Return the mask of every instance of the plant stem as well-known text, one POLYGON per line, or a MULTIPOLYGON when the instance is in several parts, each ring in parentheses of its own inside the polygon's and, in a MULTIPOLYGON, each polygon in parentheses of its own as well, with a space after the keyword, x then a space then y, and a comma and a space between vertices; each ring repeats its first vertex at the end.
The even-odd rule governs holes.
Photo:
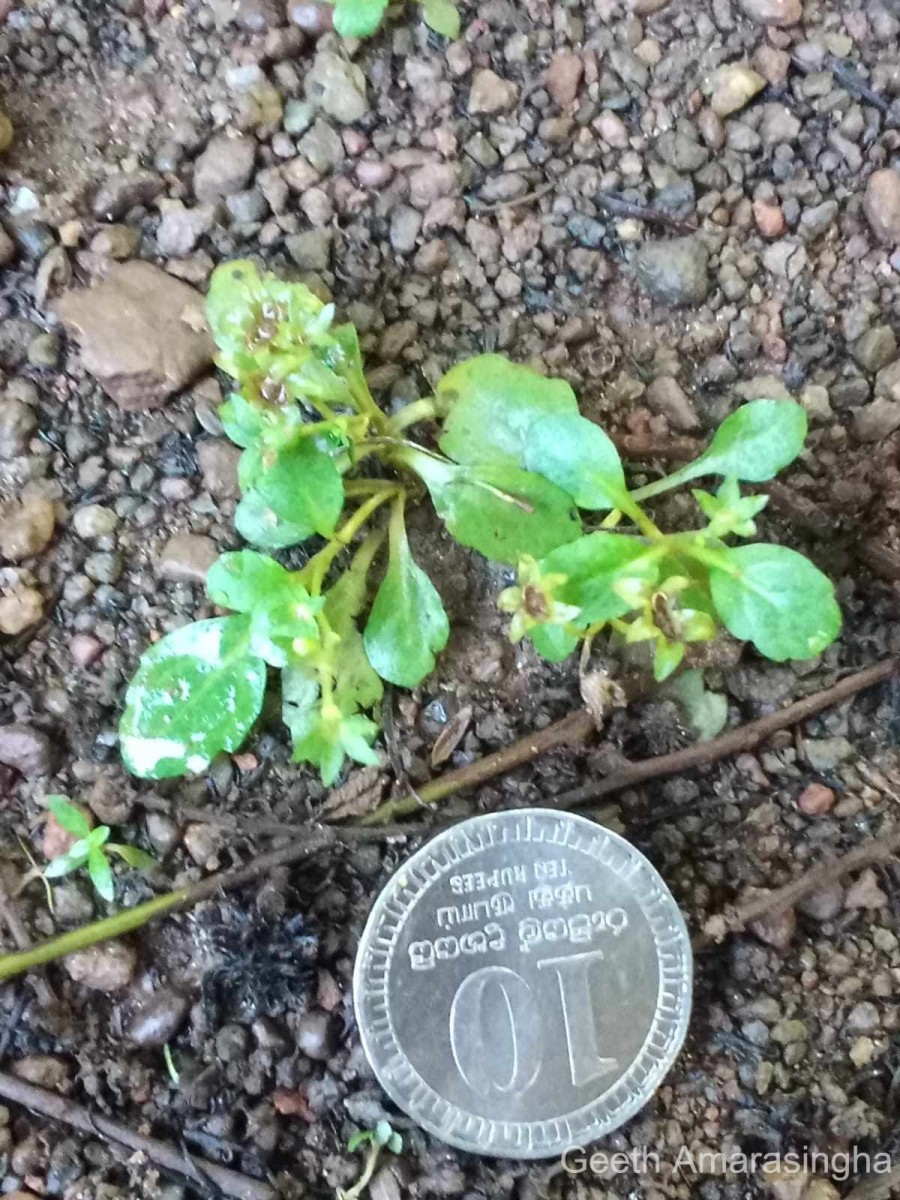
POLYGON ((635 493, 629 493, 626 500, 623 496, 618 505, 618 511, 629 517, 645 536, 652 540, 657 541, 664 536, 661 531, 652 520, 634 500, 635 493))
POLYGON ((712 548, 693 542, 687 542, 683 547, 683 552, 687 557, 691 558, 709 568, 719 570, 734 577, 741 575, 740 569, 734 563, 730 561, 725 550, 712 548))
POLYGON ((350 544, 356 535, 379 507, 402 491, 401 485, 390 485, 387 489, 381 490, 364 502, 336 533, 329 543, 308 562, 301 572, 308 579, 310 594, 319 595, 327 572, 336 556, 350 544))
POLYGON ((377 1143, 373 1142, 368 1149, 363 1169, 358 1180, 350 1189, 341 1193, 343 1200, 357 1200, 373 1177, 380 1155, 381 1148, 377 1143))
POLYGON ((344 481, 344 490, 347 497, 370 495, 394 490, 397 486, 395 482, 390 480, 359 478, 344 481))
POLYGON ((639 501, 645 500, 677 487, 697 477, 694 471, 695 463, 690 463, 660 479, 652 482, 630 493, 631 500, 639 501))
POLYGON ((141 927, 157 916, 171 910, 187 901, 193 889, 181 888, 97 922, 77 928, 67 933, 15 953, 0 956, 0 981, 100 942, 114 938, 141 927))
POLYGON ((407 405, 388 420, 387 427, 388 432, 393 435, 398 434, 413 424, 433 419, 437 414, 437 403, 434 397, 417 400, 407 405))
POLYGON ((358 379, 350 383, 351 396, 356 404, 358 411, 369 416, 374 426, 381 431, 387 431, 389 422, 386 415, 380 408, 372 395, 364 375, 360 371, 358 379))

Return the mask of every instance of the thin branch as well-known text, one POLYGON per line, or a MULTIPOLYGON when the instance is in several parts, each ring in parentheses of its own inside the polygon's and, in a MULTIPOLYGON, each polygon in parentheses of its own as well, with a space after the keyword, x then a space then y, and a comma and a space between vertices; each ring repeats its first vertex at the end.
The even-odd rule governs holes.
POLYGON ((694 952, 701 952, 708 949, 729 934, 741 931, 748 925, 771 913, 782 911, 797 904, 799 900, 846 875, 872 865, 888 862, 900 849, 900 826, 869 838, 843 855, 816 865, 792 882, 737 906, 712 919, 712 923, 718 923, 715 933, 705 932, 698 935, 691 941, 694 952))
POLYGON ((543 729, 528 735, 509 746, 442 775, 418 788, 416 796, 408 795, 387 801, 362 819, 363 825, 378 825, 420 810, 423 802, 429 806, 465 788, 475 786, 533 760, 549 750, 565 745, 576 745, 584 742, 596 728, 593 718, 585 709, 578 709, 543 729))
MULTIPOLYGON (((33 1085, 4 1072, 0 1072, 0 1097, 25 1107, 37 1114, 70 1126, 89 1136, 99 1135, 112 1144, 145 1155, 148 1160, 167 1171, 190 1178, 195 1164, 186 1160, 184 1154, 163 1141, 141 1135, 124 1125, 92 1111, 62 1096, 33 1085)), ((275 1200, 275 1191, 268 1184, 222 1166, 204 1162, 201 1171, 223 1195, 234 1200, 275 1200)))
MULTIPOLYGON (((84 948, 128 933, 171 911, 189 908, 225 889, 242 886, 270 873, 275 867, 292 864, 325 849, 348 842, 432 832, 417 826, 368 828, 365 824, 346 828, 307 823, 286 844, 249 861, 244 867, 218 874, 102 920, 74 930, 20 952, 0 957, 0 980, 10 978, 84 948)), ((857 673, 774 714, 737 728, 717 739, 681 751, 632 764, 598 782, 545 801, 550 806, 575 808, 621 789, 682 770, 705 766, 726 756, 752 748, 767 737, 892 676, 897 662, 890 658, 857 673)), ((587 710, 577 710, 564 719, 505 749, 440 777, 421 788, 421 797, 432 804, 464 787, 472 786, 529 761, 550 748, 584 740, 596 726, 587 710)), ((377 824, 403 812, 417 811, 420 805, 414 796, 405 796, 380 807, 365 820, 377 824)))
POLYGON ((716 739, 700 742, 678 751, 631 763, 601 779, 563 793, 547 802, 559 808, 577 808, 611 794, 648 781, 691 769, 702 768, 727 757, 751 750, 774 733, 799 723, 825 709, 844 702, 863 690, 885 681, 897 672, 898 662, 891 657, 844 678, 831 687, 812 694, 779 711, 730 730, 716 739))

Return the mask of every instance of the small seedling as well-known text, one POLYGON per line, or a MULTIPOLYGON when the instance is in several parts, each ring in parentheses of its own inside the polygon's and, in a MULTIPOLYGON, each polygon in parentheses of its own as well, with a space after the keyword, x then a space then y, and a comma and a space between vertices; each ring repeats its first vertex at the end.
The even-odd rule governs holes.
MULTIPOLYGON (((333 24, 336 31, 346 38, 363 38, 373 35, 381 25, 390 0, 334 0, 333 24)), ((449 39, 456 39, 460 32, 460 15, 452 0, 420 0, 423 20, 433 31, 449 39)))
POLYGON ((359 1178, 350 1189, 337 1189, 338 1200, 356 1200, 361 1196, 373 1177, 378 1164, 381 1152, 385 1149, 396 1155, 402 1153, 403 1145, 401 1135, 393 1129, 388 1121, 380 1120, 373 1129, 357 1132, 348 1141, 348 1151, 353 1152, 363 1146, 367 1147, 362 1171, 359 1178))
POLYGON ((800 454, 807 428, 805 411, 792 401, 762 399, 743 405, 724 420, 702 455, 667 477, 631 492, 615 445, 600 427, 580 415, 572 387, 490 353, 464 361, 443 375, 432 397, 414 402, 390 417, 377 406, 367 385, 354 327, 334 324, 334 310, 302 286, 259 274, 252 263, 237 261, 214 271, 206 306, 222 370, 234 378, 237 389, 219 410, 226 434, 241 448, 236 530, 256 548, 223 554, 207 574, 207 591, 213 603, 230 613, 178 628, 147 649, 128 691, 120 731, 122 757, 131 772, 150 779, 203 771, 217 753, 238 751, 259 715, 271 672, 281 671, 281 713, 293 739, 294 759, 316 765, 326 786, 335 781, 346 758, 373 766, 383 681, 411 689, 428 677, 450 633, 440 594, 412 554, 406 531, 406 506, 427 491, 439 518, 456 541, 516 570, 519 578, 498 597, 514 642, 526 636, 544 658, 557 662, 600 635, 651 648, 655 679, 663 681, 681 665, 689 645, 711 640, 722 627, 775 661, 813 658, 837 636, 841 618, 830 581, 800 553, 775 544, 732 545, 755 534, 754 518, 768 502, 765 495, 742 495, 738 484, 769 481, 800 454), (715 491, 693 490, 700 521, 695 529, 664 533, 642 502, 679 485, 712 476, 723 480, 715 491), (271 553, 322 538, 301 570, 287 570, 271 553), (423 420, 438 422, 437 450, 412 441, 408 430, 423 420), (378 570, 382 576, 371 600, 369 578, 378 570))
POLYGON ((176 1087, 180 1087, 180 1073, 176 1066, 171 1048, 168 1042, 163 1045, 163 1056, 167 1072, 171 1082, 176 1087))
POLYGON ((111 902, 114 898, 114 879, 109 854, 115 855, 132 868, 145 869, 155 865, 155 861, 149 854, 134 846, 109 842, 110 832, 109 826, 101 825, 92 828, 85 814, 64 796, 56 795, 48 797, 48 807, 61 827, 77 839, 67 851, 51 860, 42 873, 45 880, 64 876, 85 867, 96 891, 105 900, 111 902))

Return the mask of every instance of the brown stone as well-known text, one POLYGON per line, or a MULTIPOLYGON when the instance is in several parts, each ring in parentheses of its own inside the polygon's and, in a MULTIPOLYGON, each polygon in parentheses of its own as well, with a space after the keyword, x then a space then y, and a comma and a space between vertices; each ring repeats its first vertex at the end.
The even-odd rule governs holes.
POLYGON ((203 311, 203 297, 194 289, 151 264, 135 260, 115 267, 101 284, 91 289, 68 292, 54 306, 69 333, 79 340, 85 369, 97 378, 103 388, 121 408, 134 411, 158 407, 198 376, 212 361, 213 345, 203 311))
POLYGON ((69 955, 65 960, 66 969, 71 979, 94 990, 107 993, 120 990, 131 982, 137 965, 137 956, 133 948, 120 940, 93 946, 69 955))
POLYGON ((56 762, 56 754, 53 743, 47 735, 24 724, 8 724, 0 727, 0 764, 12 767, 26 777, 39 776, 50 774, 56 762))
POLYGON ((54 505, 46 497, 38 495, 27 495, 19 502, 13 501, 0 506, 0 562, 4 561, 17 563, 38 554, 45 549, 53 536, 55 521, 54 505))
POLYGON ((179 582, 199 583, 205 581, 207 572, 218 557, 218 552, 214 542, 209 537, 185 533, 172 536, 166 544, 159 559, 158 572, 162 577, 179 582))
POLYGON ((755 222, 760 233, 767 238, 776 238, 781 236, 786 228, 786 224, 782 209, 777 203, 761 200, 754 200, 752 208, 755 222))
POLYGON ((833 808, 835 797, 833 790, 822 784, 816 783, 811 783, 802 791, 797 800, 797 804, 800 811, 807 815, 817 815, 829 812, 833 808))
POLYGON ((544 86, 558 107, 564 108, 573 103, 576 99, 584 68, 583 60, 579 55, 568 53, 557 53, 553 58, 543 77, 544 86))
POLYGON ((892 169, 886 168, 875 172, 870 177, 867 184, 863 203, 866 216, 873 231, 880 241, 889 244, 900 244, 900 174, 892 169))

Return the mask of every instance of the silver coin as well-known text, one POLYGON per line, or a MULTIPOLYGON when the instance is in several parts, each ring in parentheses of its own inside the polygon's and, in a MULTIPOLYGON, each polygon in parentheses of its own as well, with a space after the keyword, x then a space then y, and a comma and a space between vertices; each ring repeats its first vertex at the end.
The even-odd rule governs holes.
POLYGON ((678 907, 654 867, 626 840, 582 817, 543 809, 525 809, 472 818, 436 836, 397 871, 378 897, 363 933, 354 972, 354 999, 363 1046, 376 1075, 390 1098, 422 1127, 452 1146, 482 1154, 523 1158, 552 1157, 615 1130, 646 1103, 674 1061, 685 1036, 690 1010, 692 963, 688 933, 678 907))

